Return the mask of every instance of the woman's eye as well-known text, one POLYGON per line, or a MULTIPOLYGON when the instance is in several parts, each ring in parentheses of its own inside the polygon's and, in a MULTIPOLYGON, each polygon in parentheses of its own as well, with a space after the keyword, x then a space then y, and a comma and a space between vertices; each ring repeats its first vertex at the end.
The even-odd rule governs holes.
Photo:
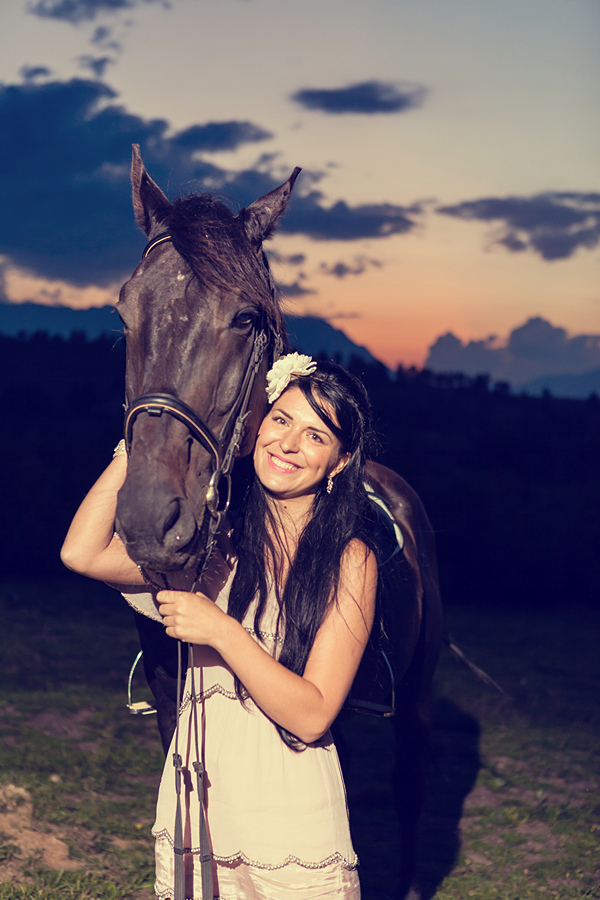
POLYGON ((319 434, 313 433, 311 435, 312 440, 317 443, 323 443, 322 439, 319 434))

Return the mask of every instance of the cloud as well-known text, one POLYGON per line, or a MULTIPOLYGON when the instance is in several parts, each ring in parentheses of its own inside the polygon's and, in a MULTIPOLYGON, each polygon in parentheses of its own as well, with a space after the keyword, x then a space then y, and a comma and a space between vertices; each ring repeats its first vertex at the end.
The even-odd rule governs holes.
POLYGON ((331 265, 322 262, 320 268, 323 273, 337 278, 342 279, 350 275, 355 276, 363 274, 369 267, 381 267, 381 262, 361 256, 355 258, 354 264, 350 265, 341 261, 331 265))
POLYGON ((417 214, 414 209, 388 204, 369 204, 352 207, 348 206, 345 201, 339 201, 329 208, 323 205, 324 195, 319 191, 311 191, 308 195, 295 197, 294 201, 282 222, 281 230, 290 233, 302 233, 318 240, 337 240, 346 241, 364 239, 384 238, 396 234, 403 234, 412 230, 416 225, 415 218, 417 214))
MULTIPOLYGON (((0 221, 0 250, 9 256, 12 263, 52 279, 62 279, 77 284, 110 284, 129 271, 143 240, 134 225, 130 202, 129 171, 132 142, 141 143, 146 163, 154 178, 173 194, 189 190, 190 184, 199 190, 224 187, 230 173, 196 157, 192 150, 178 143, 178 134, 167 138, 168 122, 160 119, 145 119, 131 114, 115 103, 116 93, 103 82, 75 78, 65 82, 27 83, 0 87, 0 190, 11 213, 0 221)), ((237 138, 251 126, 243 122, 237 138)))
POLYGON ((510 252, 534 251, 545 260, 552 261, 569 258, 580 248, 593 249, 600 241, 600 193, 564 192, 546 192, 530 197, 485 198, 437 208, 437 212, 466 220, 500 223, 499 231, 492 235, 492 243, 502 246, 510 252))
POLYGON ((532 317, 522 325, 512 330, 506 342, 502 345, 495 336, 464 343, 451 332, 439 337, 430 348, 425 367, 437 372, 461 372, 471 376, 486 374, 497 380, 508 381, 517 387, 540 377, 567 374, 580 374, 600 368, 600 335, 588 334, 569 336, 565 329, 554 325, 544 318, 532 317))
POLYGON ((426 93, 425 87, 384 82, 373 80, 335 89, 303 89, 292 95, 291 99, 308 109, 321 111, 330 114, 386 114, 404 112, 421 106, 426 93))
POLYGON ((285 257, 281 257, 281 262, 291 265, 296 266, 304 264, 306 260, 305 254, 297 253, 285 257))
POLYGON ((111 28, 104 26, 99 26, 95 29, 90 41, 91 43, 106 50, 111 50, 115 52, 121 52, 122 48, 122 44, 117 40, 113 38, 113 32, 111 28))
POLYGON ((313 289, 304 287, 301 283, 301 279, 299 279, 290 284, 278 283, 278 287, 280 294, 284 297, 291 299, 297 298, 308 295, 313 295, 317 292, 313 289))
MULTIPOLYGON (((212 191, 246 205, 274 188, 290 175, 292 166, 283 167, 275 155, 263 155, 254 167, 235 172, 210 163, 207 156, 217 145, 235 147, 248 140, 258 140, 269 133, 249 122, 205 123, 171 135, 167 120, 136 117, 117 102, 117 95, 107 84, 93 79, 75 78, 67 81, 27 82, 0 86, 0 191, 11 214, 0 219, 0 251, 9 257, 11 264, 53 280, 62 280, 78 286, 113 284, 129 272, 144 241, 134 225, 130 202, 129 171, 132 143, 140 143, 150 175, 173 197, 183 193, 212 191)), ((329 207, 323 193, 314 187, 323 177, 322 173, 306 171, 302 175, 281 230, 322 239, 350 240, 381 237, 408 232, 415 227, 419 207, 407 208, 385 204, 350 207, 342 200, 329 207)))
POLYGON ((93 57, 89 55, 82 55, 78 57, 79 63, 82 68, 90 70, 97 78, 102 78, 108 65, 113 64, 114 60, 107 56, 101 57, 93 57))
POLYGON ((201 125, 194 125, 178 134, 173 140, 177 146, 190 151, 198 151, 211 152, 235 150, 242 144, 261 141, 272 138, 273 134, 249 122, 227 121, 229 122, 211 122, 201 125))
POLYGON ((20 70, 20 74, 25 82, 31 83, 37 80, 37 79, 50 77, 52 71, 45 66, 33 66, 23 65, 20 70))
POLYGON ((162 0, 37 0, 28 5, 28 12, 42 18, 49 18, 69 22, 73 24, 79 24, 85 21, 91 21, 101 14, 118 12, 125 9, 131 9, 137 6, 142 2, 148 3, 155 2, 161 2, 163 6, 168 5, 162 0))
POLYGON ((287 255, 282 254, 271 247, 267 249, 268 255, 270 261, 279 265, 297 267, 303 265, 307 259, 306 255, 302 253, 298 253, 287 255))

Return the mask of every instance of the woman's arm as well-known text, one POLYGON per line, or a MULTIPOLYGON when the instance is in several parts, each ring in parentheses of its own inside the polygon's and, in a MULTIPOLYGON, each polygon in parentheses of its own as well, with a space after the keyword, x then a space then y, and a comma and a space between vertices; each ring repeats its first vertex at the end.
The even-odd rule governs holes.
POLYGON ((67 567, 81 574, 100 580, 124 585, 145 584, 144 580, 137 566, 129 557, 121 541, 114 536, 114 529, 117 495, 125 479, 127 468, 127 457, 123 455, 114 458, 87 494, 76 513, 61 549, 61 559, 67 567))
POLYGON ((275 660, 249 635, 238 621, 227 615, 204 596, 162 590, 157 596, 168 635, 193 643, 207 644, 215 648, 241 681, 253 699, 266 715, 307 744, 316 741, 327 731, 339 712, 352 684, 369 636, 374 616, 377 572, 374 556, 361 542, 355 541, 346 549, 342 562, 337 604, 332 606, 319 630, 308 659, 303 676, 296 675, 275 660))

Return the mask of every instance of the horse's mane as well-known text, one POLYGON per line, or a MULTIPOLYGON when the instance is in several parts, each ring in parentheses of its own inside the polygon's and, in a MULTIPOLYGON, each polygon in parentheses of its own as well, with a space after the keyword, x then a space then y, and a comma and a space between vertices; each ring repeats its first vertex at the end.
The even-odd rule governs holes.
POLYGON ((231 291, 247 297, 266 313, 276 331, 282 333, 283 322, 274 284, 265 254, 252 245, 245 232, 242 216, 234 216, 225 204, 208 193, 174 200, 167 224, 175 248, 189 264, 196 279, 206 291, 231 291))

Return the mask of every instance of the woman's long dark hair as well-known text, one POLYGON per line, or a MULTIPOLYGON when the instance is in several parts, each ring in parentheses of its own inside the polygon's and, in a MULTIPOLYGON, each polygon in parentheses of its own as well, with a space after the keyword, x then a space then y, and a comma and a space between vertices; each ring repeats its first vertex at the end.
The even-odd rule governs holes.
MULTIPOLYGON (((342 453, 349 453, 350 457, 344 469, 335 476, 332 494, 327 494, 325 478, 316 491, 311 517, 302 532, 285 581, 282 571, 282 548, 277 541, 280 525, 273 512, 262 484, 254 477, 243 508, 234 518, 234 537, 238 554, 238 564, 229 599, 228 613, 241 622, 252 602, 258 596, 253 628, 258 634, 266 605, 269 583, 273 584, 279 605, 279 631, 283 637, 279 661, 293 672, 302 675, 316 635, 331 604, 336 602, 342 556, 349 543, 356 538, 373 549, 369 524, 371 517, 364 485, 364 467, 371 443, 370 406, 366 390, 360 381, 335 363, 319 362, 315 373, 294 379, 291 385, 300 389, 313 409, 340 441, 342 453), (273 570, 267 579, 266 561, 273 570), (333 411, 334 422, 327 411, 333 411)), ((276 726, 285 744, 296 750, 304 749, 305 745, 282 727, 276 726)), ((247 695, 237 681, 238 696, 242 699, 247 695)))

